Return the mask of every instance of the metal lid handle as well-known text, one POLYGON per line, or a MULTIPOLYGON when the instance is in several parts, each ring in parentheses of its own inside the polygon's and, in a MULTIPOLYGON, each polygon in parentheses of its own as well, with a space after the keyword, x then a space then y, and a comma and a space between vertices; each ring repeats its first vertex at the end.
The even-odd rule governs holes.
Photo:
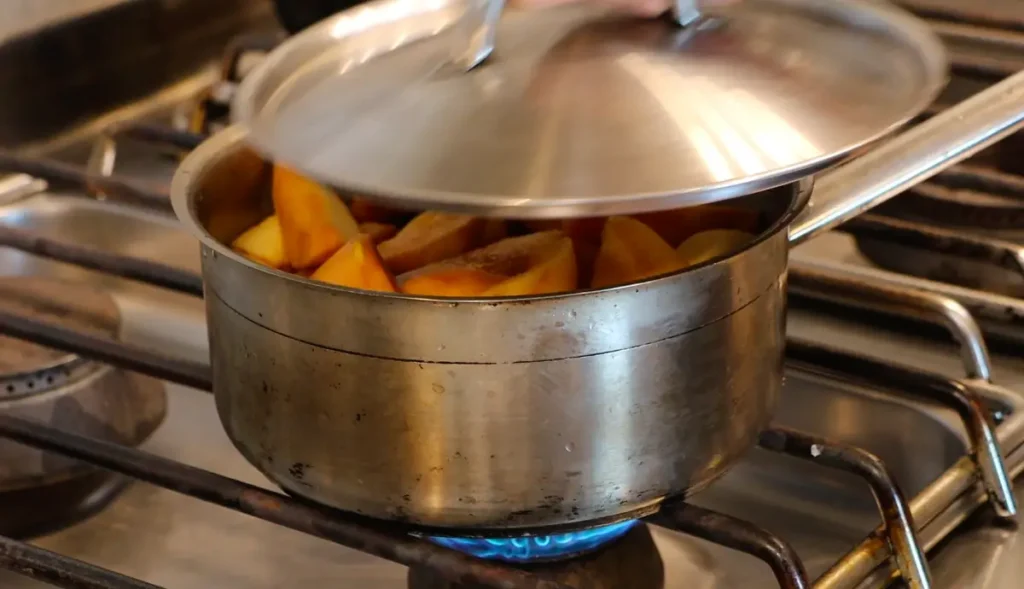
MULTIPOLYGON (((467 0, 467 9, 456 31, 456 45, 453 52, 453 62, 463 70, 468 71, 478 66, 490 56, 495 46, 497 28, 505 6, 505 0, 467 0)), ((681 26, 688 26, 699 20, 702 16, 699 6, 699 0, 674 0, 673 9, 673 18, 681 26)))
POLYGON ((467 71, 476 67, 490 56, 494 48, 497 28, 505 5, 505 0, 467 0, 468 7, 460 22, 456 31, 456 45, 453 57, 455 64, 467 71))
POLYGON ((852 218, 982 150, 1024 127, 1024 72, 1020 72, 982 91, 968 99, 876 147, 850 162, 823 174, 817 179, 810 203, 790 227, 790 242, 796 245, 852 218))
POLYGON ((702 14, 700 10, 698 0, 675 0, 673 6, 673 19, 681 26, 687 26, 695 23, 701 18, 702 14))

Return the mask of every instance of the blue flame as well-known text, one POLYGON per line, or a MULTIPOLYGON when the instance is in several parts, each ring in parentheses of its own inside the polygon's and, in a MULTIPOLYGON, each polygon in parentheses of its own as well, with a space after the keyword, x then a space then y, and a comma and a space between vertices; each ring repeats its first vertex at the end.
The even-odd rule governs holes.
POLYGON ((562 559, 592 551, 623 536, 636 524, 637 520, 628 520, 613 524, 579 531, 550 535, 528 536, 509 538, 483 538, 429 537, 430 540, 442 546, 463 552, 482 559, 497 560, 514 563, 538 562, 562 559))

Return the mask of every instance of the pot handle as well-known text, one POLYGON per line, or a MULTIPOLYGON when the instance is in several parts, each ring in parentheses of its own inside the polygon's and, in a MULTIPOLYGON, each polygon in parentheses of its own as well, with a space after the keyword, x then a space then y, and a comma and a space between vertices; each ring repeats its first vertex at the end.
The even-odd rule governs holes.
POLYGON ((1024 72, 1020 72, 984 90, 955 106, 871 149, 867 153, 819 176, 816 180, 810 202, 790 226, 789 239, 792 245, 797 245, 860 214, 980 151, 1024 127, 1024 72))
MULTIPOLYGON (((467 72, 479 65, 489 57, 495 46, 497 28, 507 0, 466 0, 468 5, 456 31, 452 57, 454 63, 467 72)), ((672 13, 675 21, 683 27, 693 24, 699 20, 702 15, 699 6, 701 0, 674 0, 672 13)))

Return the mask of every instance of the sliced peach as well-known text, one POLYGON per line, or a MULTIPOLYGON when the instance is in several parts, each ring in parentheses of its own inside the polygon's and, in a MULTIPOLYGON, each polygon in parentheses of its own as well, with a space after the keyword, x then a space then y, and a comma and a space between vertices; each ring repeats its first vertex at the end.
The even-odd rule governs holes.
POLYGON ((289 261, 285 253, 280 221, 276 215, 271 215, 256 225, 250 228, 237 237, 231 244, 232 248, 252 260, 272 268, 283 270, 289 268, 289 261))
POLYGON ((358 224, 360 233, 370 236, 374 243, 378 244, 394 236, 398 230, 395 225, 375 222, 366 222, 358 224))
POLYGON ((472 268, 465 267, 461 268, 452 267, 450 268, 439 268, 432 271, 417 274, 404 281, 401 286, 402 292, 413 295, 447 297, 474 297, 479 296, 489 289, 505 281, 507 277, 472 268))
POLYGON ((285 252, 293 268, 301 269, 319 266, 351 238, 359 234, 357 223, 342 200, 330 190, 278 164, 274 169, 273 180, 273 199, 275 211, 280 220, 285 252))
POLYGON ((576 258, 573 248, 573 240, 563 236, 554 246, 547 249, 540 260, 527 271, 508 279, 484 292, 482 296, 495 297, 543 295, 571 291, 577 288, 577 277, 576 258))
POLYGON ((380 244, 379 251, 387 267, 396 274, 402 274, 433 263, 460 255, 478 246, 486 223, 483 218, 439 212, 429 211, 416 216, 392 238, 380 244))
POLYGON ((716 229, 729 229, 753 233, 757 233, 760 219, 757 212, 746 209, 724 205, 711 204, 638 215, 633 216, 657 232, 669 245, 676 247, 691 236, 704 231, 716 229))
POLYGON ((683 268, 685 264, 672 247, 652 229, 638 220, 628 217, 610 217, 604 226, 602 243, 594 267, 592 286, 599 288, 629 283, 683 268))
POLYGON ((389 223, 408 215, 403 211, 385 206, 362 197, 353 197, 349 203, 349 208, 354 218, 361 223, 389 223))
POLYGON ((550 253, 566 236, 560 231, 545 232, 507 238, 490 245, 444 261, 425 267, 420 271, 425 272, 448 268, 473 268, 487 273, 509 277, 521 274, 547 259, 550 253))
POLYGON ((713 259, 729 255, 751 242, 756 236, 751 233, 728 229, 717 229, 695 234, 682 243, 676 250, 677 254, 688 266, 698 264, 713 259))
POLYGON ((348 242, 317 269, 309 278, 341 286, 366 290, 389 292, 397 292, 394 280, 387 271, 369 235, 360 235, 348 242))

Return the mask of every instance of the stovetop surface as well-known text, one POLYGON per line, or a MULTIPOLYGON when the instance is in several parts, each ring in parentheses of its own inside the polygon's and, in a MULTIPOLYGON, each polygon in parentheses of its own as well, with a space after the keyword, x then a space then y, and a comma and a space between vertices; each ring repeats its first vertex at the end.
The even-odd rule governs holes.
MULTIPOLYGON (((39 546, 169 588, 256 589, 342 587, 407 588, 405 567, 147 484, 135 483, 99 515, 59 532, 32 540, 39 546)), ((814 578, 879 524, 879 516, 864 482, 755 449, 742 464, 695 499, 695 503, 755 522, 792 543, 814 578)), ((868 448, 885 459, 908 496, 913 496, 963 454, 965 445, 959 423, 950 412, 910 402, 897 401, 790 369, 777 423, 868 448)), ((0 221, 63 240, 157 261, 198 272, 198 245, 172 219, 70 194, 50 192, 0 207, 0 221)), ((123 314, 123 336, 127 341, 191 360, 206 361, 206 332, 202 301, 0 248, 0 275, 50 275, 95 284, 111 293, 123 314)), ((872 323, 828 316, 792 307, 788 325, 789 335, 956 378, 964 374, 953 343, 872 323)), ((169 419, 144 446, 144 450, 276 491, 233 447, 220 426, 211 395, 169 384, 169 419)), ((978 524, 960 529, 930 556, 935 588, 1006 589, 1020 586, 1019 571, 1024 554, 1023 533, 991 526, 978 524)), ((660 589, 776 588, 767 566, 755 558, 682 534, 650 526, 665 573, 660 589)), ((827 234, 794 251, 795 259, 827 259, 867 265, 847 235, 827 234)), ((166 180, 175 163, 128 144, 121 149, 117 171, 166 180)), ((994 382, 1016 391, 1024 391, 1024 360, 996 354, 994 382)), ((20 589, 50 587, 7 572, 0 572, 0 588, 20 589)), ((62 153, 62 158, 81 162, 87 153, 81 144, 62 153)), ((637 575, 635 589, 648 589, 647 576, 637 575)), ((1018 497, 1024 502, 1024 481, 1017 485, 1018 497)))
MULTIPOLYGON (((267 589, 334 586, 406 588, 406 568, 159 488, 137 482, 101 514, 70 528, 34 541, 43 547, 171 588, 207 587, 267 589)), ((696 498, 695 503, 753 521, 793 543, 813 578, 853 547, 880 522, 867 486, 853 478, 756 450, 743 464, 696 498)), ((956 419, 945 411, 908 402, 898 402, 791 369, 777 423, 865 447, 886 459, 908 496, 912 497, 963 454, 963 437, 956 419)), ((54 237, 144 257, 198 272, 196 244, 172 220, 78 197, 47 193, 1 208, 0 219, 54 237)), ((125 339, 176 356, 202 360, 207 353, 201 301, 8 251, 0 253, 0 272, 52 275, 99 284, 112 294, 123 312, 125 339)), ((209 394, 170 385, 168 421, 144 447, 148 451, 261 486, 274 488, 234 450, 219 423, 209 394)), ((885 360, 891 360, 954 377, 963 376, 959 358, 952 344, 792 309, 789 321, 790 335, 885 360)), ((651 527, 665 572, 663 588, 776 587, 767 567, 755 558, 678 533, 651 527)), ((950 543, 933 557, 936 587, 1004 588, 1024 550, 1015 532, 982 528, 950 543), (982 568, 996 572, 964 579, 965 572, 982 568)), ((859 260, 847 237, 831 233, 796 250, 794 258, 859 260)), ((995 382, 1012 389, 1024 390, 1024 361, 997 356, 995 382)), ((0 573, 0 586, 21 589, 46 586, 8 573, 0 573)))

